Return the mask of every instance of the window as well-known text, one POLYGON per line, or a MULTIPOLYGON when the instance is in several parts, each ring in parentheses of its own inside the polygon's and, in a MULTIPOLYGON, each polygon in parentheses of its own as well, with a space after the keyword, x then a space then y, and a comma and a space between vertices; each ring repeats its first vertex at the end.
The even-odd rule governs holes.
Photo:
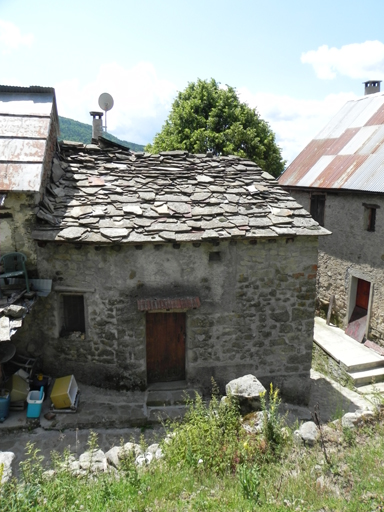
POLYGON ((220 252, 210 252, 209 255, 209 260, 210 262, 217 261, 221 261, 221 256, 220 252))
POLYGON ((315 221, 316 221, 321 225, 319 226, 324 226, 324 221, 325 203, 326 195, 324 194, 312 194, 311 197, 310 208, 310 212, 315 221))
POLYGON ((63 325, 61 335, 65 335, 74 332, 78 332, 85 333, 85 318, 84 299, 83 295, 77 295, 62 295, 63 313, 63 325))
POLYGON ((367 204, 363 203, 364 209, 364 228, 366 231, 373 232, 375 231, 376 217, 376 211, 379 206, 377 205, 367 204))

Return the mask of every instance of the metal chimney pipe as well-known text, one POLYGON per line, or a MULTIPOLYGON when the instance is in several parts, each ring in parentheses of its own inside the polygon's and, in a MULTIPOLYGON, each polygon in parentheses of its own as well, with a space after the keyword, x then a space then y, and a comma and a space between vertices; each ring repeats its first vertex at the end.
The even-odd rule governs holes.
POLYGON ((92 126, 92 143, 98 143, 98 137, 102 135, 103 131, 102 122, 102 118, 104 114, 101 112, 91 111, 90 114, 91 115, 93 119, 92 126))
POLYGON ((377 80, 373 80, 369 81, 363 82, 365 86, 365 95, 368 95, 380 92, 380 85, 381 81, 377 80))

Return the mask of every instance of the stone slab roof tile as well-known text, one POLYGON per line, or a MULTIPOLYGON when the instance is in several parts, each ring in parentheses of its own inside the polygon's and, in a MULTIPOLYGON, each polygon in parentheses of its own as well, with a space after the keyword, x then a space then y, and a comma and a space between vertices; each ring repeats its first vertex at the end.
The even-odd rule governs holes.
POLYGON ((37 214, 40 224, 35 230, 33 235, 36 239, 91 243, 125 243, 140 244, 145 243, 188 242, 213 239, 248 238, 327 234, 326 230, 318 226, 304 209, 279 187, 275 179, 267 173, 261 171, 255 163, 235 156, 219 157, 208 155, 191 155, 184 151, 163 152, 159 155, 142 154, 112 147, 96 148, 92 145, 61 143, 60 152, 53 165, 60 163, 63 174, 56 182, 48 184, 45 203, 40 205, 37 214))

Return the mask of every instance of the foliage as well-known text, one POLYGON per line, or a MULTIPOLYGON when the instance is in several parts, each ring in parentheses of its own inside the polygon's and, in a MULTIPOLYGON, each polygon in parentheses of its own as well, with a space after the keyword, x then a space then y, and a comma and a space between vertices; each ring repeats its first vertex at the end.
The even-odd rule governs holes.
MULTIPOLYGON (((92 126, 88 124, 79 122, 71 119, 59 116, 60 128, 60 133, 59 140, 64 140, 80 142, 86 144, 90 144, 92 137, 92 126)), ((110 140, 128 148, 134 151, 140 152, 144 150, 144 146, 139 144, 134 143, 121 140, 113 135, 108 133, 104 133, 104 137, 110 140)))
POLYGON ((235 399, 228 397, 225 402, 220 401, 214 393, 207 407, 200 395, 196 394, 195 400, 189 403, 189 407, 184 421, 180 424, 174 422, 168 426, 169 434, 162 446, 166 460, 170 465, 188 466, 197 471, 211 470, 217 473, 223 473, 231 468, 244 458, 244 448, 242 444, 244 436, 241 431, 239 408, 235 399))
MULTIPOLYGON (((309 448, 301 445, 283 444, 281 457, 260 457, 255 462, 256 450, 249 457, 249 446, 261 447, 257 440, 266 436, 264 432, 243 437, 243 429, 231 428, 232 421, 226 420, 220 424, 228 425, 232 432, 232 441, 223 432, 223 438, 243 453, 242 461, 220 472, 206 464, 190 465, 184 463, 176 456, 153 461, 148 467, 136 468, 138 477, 132 481, 124 467, 117 473, 87 474, 83 476, 72 473, 69 466, 70 452, 53 456, 53 474, 45 475, 41 456, 33 445, 27 445, 27 460, 21 466, 21 481, 14 479, 0 486, 0 512, 66 512, 70 511, 99 512, 122 512, 133 511, 170 512, 201 511, 316 512, 321 511, 365 512, 383 510, 384 502, 382 489, 384 478, 384 420, 380 414, 375 424, 367 424, 353 431, 354 439, 350 442, 342 435, 336 437, 334 429, 324 429, 324 435, 330 432, 326 440, 334 462, 331 471, 329 465, 324 464, 322 450, 319 444, 309 448)), ((171 446, 177 438, 178 424, 171 433, 171 446)), ((95 449, 96 436, 90 436, 89 448, 95 449)), ((212 416, 221 408, 217 397, 212 416)), ((201 410, 202 421, 201 426, 205 426, 205 416, 201 410)), ((271 404, 277 395, 274 389, 271 404)), ((222 416, 230 412, 219 411, 222 416)), ((197 406, 194 400, 193 409, 197 406)))
POLYGON ((260 498, 260 468, 256 465, 249 465, 243 464, 238 467, 238 475, 239 479, 243 492, 244 496, 248 499, 253 500, 257 502, 260 498))
POLYGON ((282 158, 280 148, 276 145, 275 136, 268 123, 261 119, 255 109, 240 101, 235 88, 228 86, 222 88, 213 78, 209 81, 199 79, 194 83, 189 83, 184 92, 179 92, 174 102, 167 121, 163 126, 161 132, 156 135, 153 144, 146 145, 146 150, 153 153, 168 150, 186 150, 192 153, 205 153, 210 150, 216 155, 235 155, 249 159, 255 162, 264 170, 277 177, 283 172, 285 163, 282 158))
POLYGON ((273 387, 273 383, 270 383, 269 399, 267 405, 266 392, 261 393, 261 404, 263 415, 262 431, 265 439, 272 451, 278 450, 284 442, 285 438, 283 434, 283 421, 278 410, 281 402, 278 389, 273 387))

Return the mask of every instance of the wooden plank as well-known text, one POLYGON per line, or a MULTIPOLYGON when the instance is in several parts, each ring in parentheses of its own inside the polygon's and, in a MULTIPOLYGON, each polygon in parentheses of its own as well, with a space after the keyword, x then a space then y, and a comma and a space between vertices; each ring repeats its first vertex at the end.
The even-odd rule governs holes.
POLYGON ((165 382, 185 379, 185 332, 186 318, 185 313, 147 313, 146 337, 147 359, 147 378, 148 382, 165 382))

